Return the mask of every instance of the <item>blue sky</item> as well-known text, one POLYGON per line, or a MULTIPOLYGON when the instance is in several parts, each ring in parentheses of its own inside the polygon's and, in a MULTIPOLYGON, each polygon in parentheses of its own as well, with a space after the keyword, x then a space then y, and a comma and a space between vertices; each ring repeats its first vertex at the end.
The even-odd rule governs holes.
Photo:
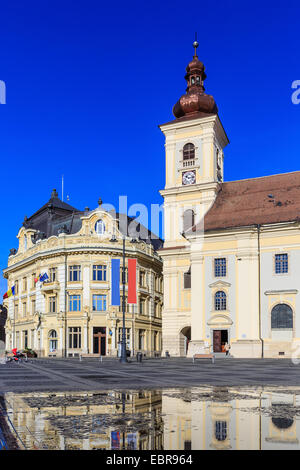
MULTIPOLYGON (((0 106, 0 137, 2 168, 2 196, 0 200, 2 219, 0 265, 2 269, 6 266, 9 249, 17 246, 16 235, 25 215, 29 216, 49 199, 53 187, 61 193, 61 174, 65 179, 65 194, 70 195, 70 204, 82 210, 85 206, 95 209, 99 196, 107 203, 117 204, 119 195, 128 195, 128 203, 163 203, 158 191, 164 187, 164 138, 157 126, 172 119, 172 106, 185 91, 185 67, 192 58, 194 33, 198 31, 198 56, 205 63, 207 75, 206 92, 215 96, 220 116, 230 141, 225 153, 225 180, 231 180, 299 170, 299 155, 300 105, 291 104, 292 82, 300 79, 299 52, 300 41, 299 32, 300 5, 298 1, 217 1, 188 3, 176 0, 143 2, 139 1, 112 2, 64 0, 22 1, 1 3, 1 18, 0 79, 6 83, 7 103, 0 106)), ((5 282, 1 280, 0 287, 5 289, 5 282)))

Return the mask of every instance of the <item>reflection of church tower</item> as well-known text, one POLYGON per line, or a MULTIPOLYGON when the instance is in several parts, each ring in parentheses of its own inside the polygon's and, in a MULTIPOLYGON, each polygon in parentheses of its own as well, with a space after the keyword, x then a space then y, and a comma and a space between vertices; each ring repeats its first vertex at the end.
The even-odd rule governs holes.
POLYGON ((201 219, 215 200, 219 187, 219 183, 223 181, 223 149, 229 142, 218 115, 218 111, 214 98, 205 93, 204 82, 206 78, 205 67, 198 57, 197 52, 198 44, 196 40, 193 45, 195 49, 193 60, 187 65, 185 78, 187 82, 186 94, 182 95, 173 108, 173 113, 176 119, 160 126, 165 136, 166 166, 166 179, 165 188, 160 192, 164 198, 165 239, 164 248, 160 253, 164 260, 164 296, 163 337, 164 349, 176 355, 185 355, 184 343, 180 338, 180 332, 187 331, 187 327, 191 327, 191 296, 190 291, 182 289, 189 289, 190 247, 184 236, 185 232, 201 219), (178 292, 178 297, 174 298, 174 292, 178 292))

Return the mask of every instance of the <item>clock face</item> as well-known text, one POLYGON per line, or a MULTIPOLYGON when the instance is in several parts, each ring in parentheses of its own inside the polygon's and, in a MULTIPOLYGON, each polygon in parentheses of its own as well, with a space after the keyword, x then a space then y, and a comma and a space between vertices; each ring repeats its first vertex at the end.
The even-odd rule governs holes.
POLYGON ((183 185, 194 184, 196 180, 196 178, 195 171, 187 171, 182 174, 182 183, 183 185))

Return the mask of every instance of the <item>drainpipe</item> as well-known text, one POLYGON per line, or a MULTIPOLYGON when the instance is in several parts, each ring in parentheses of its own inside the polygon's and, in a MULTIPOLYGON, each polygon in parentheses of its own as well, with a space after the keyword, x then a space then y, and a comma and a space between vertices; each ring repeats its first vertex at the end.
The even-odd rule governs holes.
POLYGON ((261 342, 262 346, 262 353, 261 357, 264 358, 264 342, 262 337, 261 318, 261 258, 260 237, 260 231, 261 225, 257 223, 257 229, 258 249, 258 284, 259 304, 259 338, 261 342))

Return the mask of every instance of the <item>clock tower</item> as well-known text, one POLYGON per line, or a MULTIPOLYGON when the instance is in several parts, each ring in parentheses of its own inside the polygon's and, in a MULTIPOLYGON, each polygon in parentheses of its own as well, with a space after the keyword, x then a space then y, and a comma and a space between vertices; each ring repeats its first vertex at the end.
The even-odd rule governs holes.
POLYGON ((185 235, 195 224, 199 225, 204 220, 204 216, 214 202, 223 180, 223 149, 229 142, 218 115, 218 111, 214 98, 205 93, 204 82, 206 78, 205 68, 197 55, 198 42, 194 41, 194 57, 187 67, 185 78, 187 82, 186 92, 173 107, 174 120, 159 126, 165 137, 166 171, 165 188, 160 192, 164 199, 164 247, 159 251, 164 263, 164 303, 162 319, 163 335, 163 350, 177 356, 187 354, 189 342, 193 343, 197 334, 196 328, 191 332, 192 315, 199 316, 198 304, 194 299, 202 283, 203 268, 201 250, 195 255, 191 250, 191 246, 185 235))
POLYGON ((184 214, 189 211, 191 222, 199 222, 215 200, 219 185, 223 180, 223 164, 224 156, 223 149, 228 143, 228 139, 218 115, 218 110, 213 96, 205 94, 204 81, 206 77, 205 68, 197 55, 198 41, 193 42, 194 50, 194 56, 192 61, 187 65, 185 78, 187 82, 186 92, 173 107, 173 113, 176 119, 159 127, 165 136, 166 168, 166 177, 165 188, 160 192, 164 199, 165 225, 165 247, 186 244, 183 235, 189 221, 184 222, 184 214))

